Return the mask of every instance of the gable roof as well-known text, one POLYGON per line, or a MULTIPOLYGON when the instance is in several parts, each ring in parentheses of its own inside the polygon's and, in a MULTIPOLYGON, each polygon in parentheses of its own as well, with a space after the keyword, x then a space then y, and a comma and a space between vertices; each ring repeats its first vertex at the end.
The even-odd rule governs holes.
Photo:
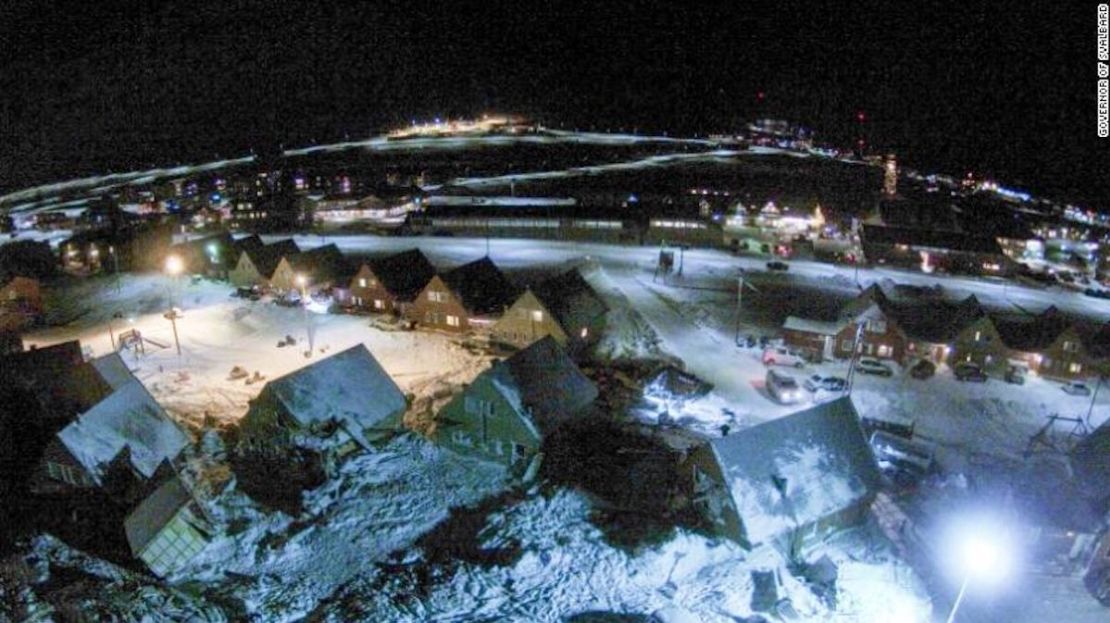
POLYGON ((80 342, 75 340, 0 357, 0 378, 6 380, 1 392, 19 387, 33 395, 39 407, 36 417, 51 423, 47 432, 52 435, 74 419, 80 413, 90 408, 111 393, 112 387, 94 365, 84 361, 80 342))
POLYGON ((124 527, 127 540, 133 554, 137 556, 162 529, 169 523, 179 510, 193 502, 193 497, 180 478, 176 474, 159 486, 148 496, 139 503, 125 519, 124 527))
POLYGON ((348 281, 352 275, 351 268, 345 257, 334 243, 331 243, 292 255, 286 257, 295 272, 310 275, 313 281, 318 283, 348 281))
POLYGON ((555 317, 562 327, 572 331, 579 327, 585 326, 608 311, 608 307, 576 269, 572 269, 562 274, 543 281, 532 288, 532 292, 555 317))
POLYGON ((531 413, 531 421, 545 434, 591 403, 598 395, 597 387, 590 381, 551 336, 546 336, 501 362, 497 362, 484 373, 519 414, 531 413))
POLYGON ((790 529, 808 524, 849 506, 866 497, 879 486, 879 472, 850 397, 843 397, 713 440, 708 444, 720 467, 729 493, 737 510, 748 543, 752 545, 766 541, 790 529))
POLYGON ((958 303, 943 301, 897 303, 889 302, 884 305, 884 313, 893 318, 905 334, 912 339, 938 344, 952 342, 962 331, 985 314, 974 295, 958 303))
POLYGON ((237 252, 241 252, 251 250, 256 250, 265 246, 265 245, 261 238, 256 234, 252 234, 242 238, 232 240, 232 246, 237 252))
POLYGON ((516 290, 496 265, 487 256, 458 267, 442 275, 442 279, 458 298, 467 311, 473 314, 499 313, 512 304, 516 296, 516 290))
POLYGON ((114 390, 119 388, 128 382, 135 379, 132 372, 117 352, 115 352, 93 359, 90 363, 108 385, 114 390))
POLYGON ((189 442, 187 435, 167 415, 137 379, 132 378, 84 413, 58 433, 58 438, 74 457, 96 481, 101 477, 101 466, 109 463, 126 448, 129 452, 131 466, 145 478, 150 478, 162 461, 175 459, 189 442))
POLYGON ((270 278, 282 258, 300 253, 300 250, 293 239, 285 239, 265 246, 249 248, 243 250, 247 255, 258 272, 263 277, 270 278))
POLYGON ((1008 347, 1018 351, 1033 352, 1042 350, 1052 345, 1071 325, 1066 319, 1057 313, 1054 307, 1050 307, 1040 315, 1031 317, 997 316, 992 316, 992 320, 1004 344, 1008 347))
POLYGON ((283 405, 290 416, 303 426, 337 421, 358 442, 365 447, 369 445, 362 431, 381 425, 384 420, 405 410, 406 404, 404 394, 362 343, 350 348, 315 362, 269 382, 262 390, 283 405))
POLYGON ((435 274, 435 269, 422 252, 414 248, 366 263, 386 290, 399 300, 404 301, 411 301, 415 299, 435 274))

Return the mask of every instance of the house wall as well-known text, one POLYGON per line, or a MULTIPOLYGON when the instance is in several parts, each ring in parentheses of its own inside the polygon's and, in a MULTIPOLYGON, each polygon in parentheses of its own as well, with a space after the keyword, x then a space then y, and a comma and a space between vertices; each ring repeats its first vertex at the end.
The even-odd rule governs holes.
POLYGON ((470 330, 470 317, 456 296, 447 286, 439 276, 434 276, 408 309, 409 318, 424 327, 457 333, 462 333, 470 330), (433 296, 442 297, 442 301, 432 300, 433 296))
POLYGON ((1089 377, 1094 371, 1086 351, 1080 338, 1074 329, 1068 328, 1060 334, 1054 342, 1040 353, 1040 357, 1036 369, 1037 373, 1047 378, 1070 381, 1089 377))
MULTIPOLYGON (((860 336, 859 351, 861 356, 903 362, 906 348, 906 340, 900 329, 890 320, 883 318, 872 319, 882 321, 886 325, 878 328, 874 325, 866 326, 860 336)), ((852 346, 856 338, 857 324, 849 324, 837 334, 834 349, 834 355, 838 358, 850 358, 852 354, 852 346)))
POLYGON ((276 290, 283 291, 288 291, 299 287, 296 282, 296 274, 293 268, 287 259, 283 257, 279 262, 270 280, 270 286, 276 290))
POLYGON ((730 539, 748 549, 751 545, 747 539, 738 514, 732 501, 727 482, 721 471, 715 455, 709 445, 702 445, 693 451, 682 465, 684 481, 688 483, 691 503, 715 533, 730 539))
POLYGON ((350 282, 349 293, 349 301, 358 308, 378 313, 399 313, 400 309, 393 294, 388 291, 369 267, 364 263, 350 282))
POLYGON ((442 408, 437 417, 436 441, 454 451, 508 465, 518 464, 538 452, 541 441, 485 375, 480 375, 477 379, 442 408))
POLYGON ((88 474, 84 466, 76 460, 65 446, 55 436, 46 446, 39 464, 32 477, 31 486, 33 490, 40 494, 47 495, 59 495, 66 494, 96 486, 92 476, 88 474))
POLYGON ((978 365, 988 372, 1000 374, 1005 373, 1009 366, 1009 353, 995 327, 988 317, 983 317, 961 331, 951 345, 951 353, 946 363, 953 365, 962 362, 970 362, 978 365))
MULTIPOLYGON (((784 330, 784 342, 787 346, 806 353, 818 360, 823 357, 825 345, 825 341, 828 336, 824 334, 814 333, 792 329, 784 330)), ((838 336, 832 336, 833 339, 839 339, 838 336)), ((854 339, 854 331, 851 338, 854 339)))
POLYGON ((492 327, 491 334, 494 341, 522 348, 548 335, 552 336, 561 346, 566 347, 568 342, 568 336, 556 319, 530 290, 522 294, 498 321, 492 327), (536 320, 537 312, 540 319, 536 320))
POLYGON ((234 285, 238 287, 265 286, 268 280, 260 274, 246 252, 242 252, 236 265, 229 273, 229 281, 234 285))
POLYGON ((207 538, 192 525, 193 518, 187 506, 179 509, 172 518, 146 545, 137 555, 157 576, 164 577, 200 553, 208 543, 207 538))

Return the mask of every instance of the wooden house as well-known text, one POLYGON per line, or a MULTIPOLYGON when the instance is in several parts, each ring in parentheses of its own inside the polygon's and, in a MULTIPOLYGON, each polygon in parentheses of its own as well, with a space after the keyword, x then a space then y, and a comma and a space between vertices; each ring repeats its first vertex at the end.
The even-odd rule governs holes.
POLYGON ((551 336, 573 356, 580 354, 598 341, 603 333, 608 307, 577 270, 570 270, 558 276, 548 279, 525 291, 492 327, 491 336, 496 343, 522 348, 546 336, 551 336))
POLYGON ((299 253, 300 249, 292 239, 285 239, 268 245, 260 246, 249 243, 240 252, 235 266, 229 273, 229 282, 238 287, 268 287, 272 276, 278 264, 283 257, 299 253))
POLYGON ((432 277, 409 309, 409 318, 424 327, 459 333, 477 329, 489 329, 516 298, 516 290, 504 275, 488 257, 480 259, 458 267, 446 273, 432 277))
POLYGON ((38 279, 19 276, 13 276, 1 282, 0 288, 0 331, 18 331, 41 322, 44 316, 45 309, 38 279))
POLYGON ((305 278, 304 289, 311 292, 326 290, 338 285, 344 289, 348 286, 351 274, 349 263, 335 244, 329 244, 298 253, 284 256, 278 261, 270 280, 270 287, 279 292, 301 291, 302 287, 298 279, 305 278))
POLYGON ((442 408, 437 417, 436 440, 454 451, 513 466, 522 466, 539 452, 544 438, 558 427, 581 415, 597 396, 598 389, 580 370, 553 338, 548 335, 505 360, 496 362, 442 408))
POLYGON ((859 521, 865 516, 881 481, 878 468, 850 397, 844 397, 710 441, 693 451, 682 465, 690 486, 693 503, 713 530, 749 549, 762 544, 773 544, 794 554, 811 540, 859 521))
POLYGON ((864 356, 901 362, 904 358, 907 340, 903 331, 886 310, 888 302, 887 297, 877 285, 872 285, 843 307, 835 319, 805 319, 789 315, 783 325, 784 341, 787 345, 808 353, 814 359, 851 358, 855 347, 858 353, 864 356))
POLYGON ((1052 379, 1066 381, 1086 378, 1094 372, 1093 362, 1087 351, 1083 338, 1076 326, 1061 315, 1053 306, 1036 316, 1015 317, 995 316, 993 320, 1002 341, 1007 347, 1010 364, 1023 367, 1033 373, 1052 379))
POLYGON ((214 531, 199 503, 183 480, 178 475, 174 474, 167 478, 135 507, 127 516, 124 522, 124 530, 127 541, 134 557, 142 561, 156 576, 165 577, 199 554, 207 545, 214 531))
POLYGON ((240 424, 244 443, 265 446, 269 445, 301 447, 316 451, 325 456, 341 457, 360 449, 370 449, 371 442, 392 436, 401 428, 401 419, 407 408, 406 397, 365 346, 360 344, 268 382, 257 398, 251 401, 248 412, 240 424))
POLYGON ((411 249, 383 258, 362 264, 349 283, 349 302, 358 308, 379 313, 390 313, 402 315, 435 275, 435 269, 419 249, 411 249))

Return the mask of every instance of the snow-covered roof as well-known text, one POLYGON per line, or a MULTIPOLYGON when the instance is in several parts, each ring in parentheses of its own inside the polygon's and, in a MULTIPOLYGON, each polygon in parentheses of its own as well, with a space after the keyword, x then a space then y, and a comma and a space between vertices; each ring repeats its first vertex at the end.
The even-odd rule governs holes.
POLYGON ((788 530, 809 524, 852 505, 875 490, 879 481, 878 469, 850 398, 844 397, 710 441, 710 447, 719 465, 743 527, 745 539, 752 545, 765 542, 788 530))
POLYGON ((135 380, 130 370, 122 359, 118 353, 113 353, 96 358, 90 362, 103 379, 113 390, 118 389, 127 383, 135 380))
POLYGON ((795 316, 788 316, 783 325, 783 329, 825 335, 836 335, 845 325, 844 323, 805 319, 795 316))
POLYGON ((283 404, 288 414, 304 427, 336 421, 364 447, 369 445, 362 431, 380 425, 384 420, 406 410, 405 395, 362 343, 348 349, 311 364, 268 383, 263 391, 283 404))
POLYGON ((591 403, 597 397, 598 389, 582 372, 552 337, 547 336, 502 362, 495 363, 486 373, 494 385, 519 414, 531 414, 531 423, 546 433, 570 416, 591 403))
POLYGON ((162 461, 175 459, 189 442, 187 435, 172 421, 137 379, 132 378, 84 413, 58 433, 58 437, 75 459, 96 479, 101 478, 101 467, 109 463, 126 447, 129 451, 131 464, 143 477, 150 478, 162 461))

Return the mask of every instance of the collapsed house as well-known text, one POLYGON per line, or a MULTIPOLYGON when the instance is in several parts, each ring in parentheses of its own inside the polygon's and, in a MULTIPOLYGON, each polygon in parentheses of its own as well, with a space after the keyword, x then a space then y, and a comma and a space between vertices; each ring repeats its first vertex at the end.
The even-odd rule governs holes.
POLYGON ((749 549, 764 544, 772 544, 793 554, 811 541, 859 521, 865 516, 879 486, 880 474, 850 397, 844 397, 710 441, 693 451, 683 465, 691 486, 693 503, 715 531, 749 549))
POLYGON ((161 577, 165 577, 200 553, 208 544, 212 533, 211 524, 204 512, 203 508, 183 480, 174 473, 164 478, 159 485, 137 505, 125 519, 124 528, 127 541, 134 556, 145 563, 152 572, 161 577))
POLYGON ((250 406, 240 425, 243 443, 248 445, 298 447, 315 451, 327 458, 340 458, 359 450, 370 450, 372 442, 391 437, 401 428, 401 419, 408 406, 405 396, 365 346, 359 344, 268 382, 250 406))
POLYGON ((552 337, 545 337, 503 361, 497 361, 440 410, 437 419, 436 437, 438 442, 457 452, 512 466, 520 466, 537 455, 545 438, 556 429, 582 414, 598 395, 597 389, 552 337))

